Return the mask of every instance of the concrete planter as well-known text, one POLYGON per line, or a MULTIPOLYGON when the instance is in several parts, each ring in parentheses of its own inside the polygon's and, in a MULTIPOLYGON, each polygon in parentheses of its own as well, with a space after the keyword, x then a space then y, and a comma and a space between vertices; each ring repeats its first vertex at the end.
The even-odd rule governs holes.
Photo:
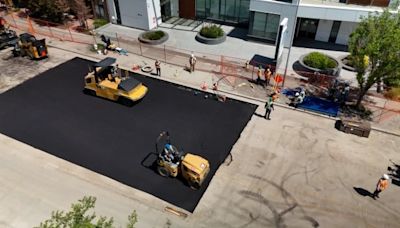
POLYGON ((341 68, 341 64, 333 57, 326 55, 329 58, 335 61, 338 67, 325 69, 324 70, 316 68, 311 67, 307 65, 304 62, 304 58, 310 53, 306 53, 308 54, 302 55, 299 59, 299 63, 302 67, 306 69, 310 72, 314 72, 313 73, 317 72, 321 74, 336 76, 339 76, 341 68))
POLYGON ((347 59, 348 55, 344 55, 342 56, 341 56, 338 58, 342 66, 342 68, 343 68, 349 71, 356 72, 356 69, 353 67, 349 65, 347 65, 348 61, 347 59))
MULTIPOLYGON (((161 44, 168 40, 169 36, 165 31, 162 31, 165 35, 158 40, 154 40, 146 39, 144 36, 149 33, 157 31, 158 30, 151 30, 153 31, 148 31, 144 32, 139 35, 138 39, 140 42, 152 45, 156 45, 161 44)), ((160 29, 159 31, 161 31, 160 29)))
POLYGON ((226 39, 226 34, 224 33, 222 37, 214 38, 208 38, 203 36, 199 33, 198 32, 195 38, 198 42, 206 44, 213 45, 223 43, 226 39))

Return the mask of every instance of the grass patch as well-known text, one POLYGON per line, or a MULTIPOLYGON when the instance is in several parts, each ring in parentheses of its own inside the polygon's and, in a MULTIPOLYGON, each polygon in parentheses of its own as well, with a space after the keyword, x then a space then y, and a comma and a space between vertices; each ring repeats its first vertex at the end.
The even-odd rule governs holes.
POLYGON ((104 19, 100 18, 99 19, 95 19, 93 23, 95 29, 96 29, 105 25, 109 22, 108 21, 104 19))
POLYGON ((222 37, 224 34, 223 30, 218 26, 216 25, 212 25, 210 26, 206 26, 202 27, 200 31, 200 35, 201 35, 207 38, 215 38, 222 37))
POLYGON ((400 101, 400 87, 395 87, 397 88, 392 88, 387 92, 385 93, 385 97, 392 100, 400 101))
POLYGON ((159 30, 155 31, 151 31, 147 32, 143 35, 143 38, 150 40, 158 40, 165 36, 165 33, 163 31, 159 30))
POLYGON ((97 50, 96 50, 95 50, 93 45, 90 45, 90 51, 95 52, 99 51, 98 50, 103 51, 105 49, 105 45, 102 43, 97 43, 97 50))
POLYGON ((313 52, 304 57, 304 63, 305 64, 310 67, 315 68, 322 70, 330 69, 333 68, 337 67, 337 65, 336 61, 335 61, 326 55, 323 54, 319 52, 313 52))

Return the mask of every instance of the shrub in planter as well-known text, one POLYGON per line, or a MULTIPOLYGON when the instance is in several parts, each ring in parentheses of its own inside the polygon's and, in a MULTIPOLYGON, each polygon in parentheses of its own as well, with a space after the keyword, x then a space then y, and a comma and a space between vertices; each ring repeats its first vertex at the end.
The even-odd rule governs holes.
POLYGON ((224 34, 223 30, 219 27, 216 25, 213 25, 209 26, 204 26, 200 31, 200 35, 205 37, 208 38, 215 38, 222 37, 224 34))
POLYGON ((156 31, 152 31, 146 32, 143 36, 143 38, 150 40, 158 40, 165 36, 165 33, 162 31, 158 30, 156 31))
POLYGON ((318 52, 313 52, 309 54, 304 58, 304 64, 305 64, 310 67, 320 69, 322 70, 329 69, 337 67, 337 63, 334 60, 323 54, 318 52))

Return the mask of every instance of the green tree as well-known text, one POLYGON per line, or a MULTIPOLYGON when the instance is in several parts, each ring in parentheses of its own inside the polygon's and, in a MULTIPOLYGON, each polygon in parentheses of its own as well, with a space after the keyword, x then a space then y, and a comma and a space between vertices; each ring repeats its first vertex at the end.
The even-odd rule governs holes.
POLYGON ((27 7, 30 11, 30 15, 37 18, 42 18, 46 20, 48 20, 59 23, 62 22, 63 18, 63 10, 58 6, 57 1, 51 0, 30 0, 32 1, 27 1, 27 7))
POLYGON ((90 7, 87 6, 85 0, 74 0, 72 8, 76 15, 80 23, 81 27, 88 29, 88 25, 87 20, 91 15, 90 16, 91 11, 90 7))
MULTIPOLYGON (((39 228, 113 228, 113 218, 108 218, 101 215, 96 221, 96 214, 93 212, 88 215, 89 211, 95 207, 96 198, 91 196, 86 196, 82 199, 78 200, 78 203, 72 204, 70 212, 58 211, 53 211, 50 219, 43 222, 39 225, 39 228)), ((127 228, 134 228, 135 223, 138 221, 136 211, 133 211, 131 215, 129 215, 128 220, 127 228)))
POLYGON ((397 79, 400 75, 397 73, 400 69, 400 14, 393 14, 386 10, 380 14, 376 13, 362 19, 355 31, 350 35, 349 50, 354 66, 357 72, 357 79, 359 86, 359 92, 356 106, 359 108, 363 98, 369 89, 377 82, 379 88, 382 81, 397 79))

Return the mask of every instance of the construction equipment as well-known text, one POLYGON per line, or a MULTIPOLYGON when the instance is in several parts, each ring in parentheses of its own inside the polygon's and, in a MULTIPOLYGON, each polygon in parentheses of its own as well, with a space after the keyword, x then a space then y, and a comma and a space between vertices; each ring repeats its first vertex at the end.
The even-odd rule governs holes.
POLYGON ((46 44, 45 39, 38 40, 32 35, 28 33, 24 33, 19 36, 19 40, 15 45, 13 52, 14 56, 27 56, 31 59, 40 59, 48 57, 48 52, 46 44))
POLYGON ((148 88, 141 83, 137 80, 131 77, 122 77, 121 71, 116 64, 116 59, 114 58, 108 57, 93 65, 89 73, 85 77, 85 85, 84 92, 87 94, 93 95, 115 101, 117 101, 125 105, 130 106, 135 102, 141 99, 147 94, 148 88))
POLYGON ((0 49, 10 46, 14 46, 17 42, 18 41, 18 37, 15 31, 9 29, 9 26, 4 19, 0 17, 0 49))
POLYGON ((199 189, 201 185, 206 178, 209 172, 210 168, 209 162, 205 159, 200 156, 180 151, 174 146, 171 143, 169 134, 167 131, 163 131, 158 137, 156 141, 156 150, 158 154, 157 163, 157 170, 160 175, 166 177, 176 177, 180 174, 187 182, 190 187, 194 189, 199 189))

